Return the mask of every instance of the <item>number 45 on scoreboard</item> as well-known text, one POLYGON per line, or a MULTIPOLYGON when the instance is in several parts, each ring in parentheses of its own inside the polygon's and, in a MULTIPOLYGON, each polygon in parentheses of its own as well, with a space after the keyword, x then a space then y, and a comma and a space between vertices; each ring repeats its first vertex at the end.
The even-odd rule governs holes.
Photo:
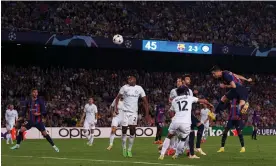
MULTIPOLYGON (((146 44, 143 43, 143 44, 147 50, 156 50, 157 49, 157 42, 154 41, 147 41, 146 44)), ((143 41, 144 42, 144 41, 143 41)))

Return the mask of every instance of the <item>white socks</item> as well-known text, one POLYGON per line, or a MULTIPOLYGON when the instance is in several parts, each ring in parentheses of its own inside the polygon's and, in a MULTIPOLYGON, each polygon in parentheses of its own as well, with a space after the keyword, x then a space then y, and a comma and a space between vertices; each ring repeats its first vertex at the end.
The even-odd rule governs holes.
POLYGON ((129 142, 128 151, 131 151, 134 141, 135 135, 130 135, 129 138, 129 142))
POLYGON ((113 146, 114 138, 115 138, 115 134, 111 134, 110 137, 110 146, 113 146))
POLYGON ((177 146, 176 151, 175 155, 176 153, 177 157, 178 155, 183 153, 184 151, 184 146, 186 141, 184 142, 185 141, 180 141, 177 146))
POLYGON ((90 141, 90 136, 89 138, 90 135, 88 131, 87 130, 85 131, 84 132, 85 137, 89 140, 87 141, 90 141))
POLYGON ((169 146, 171 141, 169 140, 171 139, 166 138, 163 143, 163 146, 161 151, 161 155, 165 155, 166 151, 167 150, 169 146))
POLYGON ((127 135, 126 134, 122 134, 122 145, 123 149, 126 149, 126 145, 127 135))

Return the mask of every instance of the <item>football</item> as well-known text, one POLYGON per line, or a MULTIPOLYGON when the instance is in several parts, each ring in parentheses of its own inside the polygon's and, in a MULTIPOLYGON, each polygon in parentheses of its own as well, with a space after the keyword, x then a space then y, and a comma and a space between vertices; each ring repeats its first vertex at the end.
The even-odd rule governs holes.
POLYGON ((113 43, 118 44, 119 45, 123 43, 123 39, 122 35, 117 34, 115 35, 114 35, 113 39, 113 43))

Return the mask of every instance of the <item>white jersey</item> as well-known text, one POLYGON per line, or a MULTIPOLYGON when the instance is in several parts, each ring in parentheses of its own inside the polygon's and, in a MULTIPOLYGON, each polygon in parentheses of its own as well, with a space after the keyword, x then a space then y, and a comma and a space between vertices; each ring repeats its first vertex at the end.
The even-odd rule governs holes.
MULTIPOLYGON (((171 90, 169 98, 172 99, 173 99, 178 96, 176 90, 178 89, 176 88, 175 88, 171 90)), ((191 89, 189 89, 189 96, 193 96, 193 93, 191 89)))
POLYGON ((14 110, 6 110, 5 117, 6 122, 9 124, 15 124, 15 122, 18 118, 18 112, 17 111, 13 109, 14 110))
POLYGON ((183 96, 177 96, 177 97, 173 99, 171 108, 170 109, 170 110, 175 112, 175 115, 172 121, 175 123, 180 123, 191 124, 191 116, 192 104, 198 102, 198 98, 191 96, 181 95, 183 96))
POLYGON ((84 110, 85 114, 86 112, 85 121, 88 122, 92 122, 96 121, 96 119, 95 114, 98 113, 97 106, 95 104, 91 104, 90 106, 90 104, 86 104, 84 110))
POLYGON ((201 123, 205 125, 205 123, 204 123, 207 119, 206 125, 209 125, 209 120, 208 115, 210 111, 207 107, 206 109, 201 109, 201 114, 200 112, 201 116, 201 123))
POLYGON ((138 101, 139 97, 144 97, 146 96, 145 92, 142 87, 138 85, 132 86, 131 86, 127 84, 122 87, 121 88, 119 92, 123 97, 123 110, 124 112, 137 113, 138 111, 138 101))
MULTIPOLYGON (((121 116, 122 115, 123 105, 123 101, 119 100, 117 107, 118 111, 119 114, 116 116, 121 116)), ((115 105, 115 100, 117 99, 114 99, 111 105, 111 107, 113 107, 114 109, 115 105)))

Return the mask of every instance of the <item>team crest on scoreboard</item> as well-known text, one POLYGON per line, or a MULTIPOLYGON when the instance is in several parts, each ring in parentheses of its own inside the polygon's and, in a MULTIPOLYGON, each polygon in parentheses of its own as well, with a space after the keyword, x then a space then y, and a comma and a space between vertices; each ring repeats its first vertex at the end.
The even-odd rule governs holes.
POLYGON ((185 44, 179 44, 178 43, 177 48, 179 51, 184 51, 185 49, 185 44))

